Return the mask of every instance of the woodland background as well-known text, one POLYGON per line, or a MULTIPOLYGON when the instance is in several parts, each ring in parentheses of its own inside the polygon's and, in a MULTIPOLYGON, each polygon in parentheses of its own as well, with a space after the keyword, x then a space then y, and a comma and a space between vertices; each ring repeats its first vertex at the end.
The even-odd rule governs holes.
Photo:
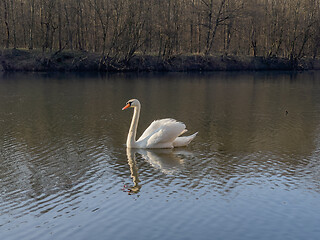
POLYGON ((98 53, 104 56, 116 59, 129 60, 136 54, 143 54, 165 58, 175 55, 219 55, 281 57, 290 59, 311 58, 319 58, 320 36, 320 0, 0 0, 0 48, 41 49, 42 52, 49 52, 71 50, 80 50, 98 53))

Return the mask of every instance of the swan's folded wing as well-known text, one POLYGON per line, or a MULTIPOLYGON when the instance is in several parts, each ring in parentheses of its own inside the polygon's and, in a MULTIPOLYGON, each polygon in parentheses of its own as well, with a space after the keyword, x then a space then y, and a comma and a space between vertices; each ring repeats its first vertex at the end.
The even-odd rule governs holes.
POLYGON ((183 123, 179 122, 174 119, 166 118, 167 119, 156 120, 151 123, 147 129, 146 129, 138 140, 139 141, 141 141, 145 139, 150 137, 152 135, 159 131, 164 126, 177 124, 181 125, 182 123, 182 126, 180 126, 181 129, 183 125, 183 129, 187 128, 186 127, 183 123))
POLYGON ((198 133, 197 131, 196 133, 195 133, 189 136, 179 137, 178 137, 174 140, 173 145, 175 147, 181 147, 186 146, 195 138, 198 133))
POLYGON ((176 121, 172 119, 169 121, 165 122, 159 127, 157 131, 152 134, 147 141, 147 147, 151 148, 154 147, 173 147, 173 142, 185 129, 185 124, 176 121))

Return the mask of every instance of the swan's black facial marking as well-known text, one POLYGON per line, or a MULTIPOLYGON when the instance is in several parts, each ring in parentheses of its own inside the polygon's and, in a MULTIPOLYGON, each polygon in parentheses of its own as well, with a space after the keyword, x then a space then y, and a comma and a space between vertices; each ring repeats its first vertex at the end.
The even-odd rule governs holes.
POLYGON ((134 101, 130 101, 126 103, 129 104, 131 107, 131 105, 133 102, 134 101))

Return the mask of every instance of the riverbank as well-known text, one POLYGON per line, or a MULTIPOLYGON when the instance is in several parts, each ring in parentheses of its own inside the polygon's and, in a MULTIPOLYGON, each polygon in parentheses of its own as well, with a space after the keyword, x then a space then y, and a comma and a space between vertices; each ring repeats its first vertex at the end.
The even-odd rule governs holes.
POLYGON ((172 57, 167 59, 159 58, 158 56, 142 55, 137 55, 133 57, 128 61, 116 61, 111 58, 101 58, 100 54, 78 51, 66 51, 51 53, 43 53, 40 51, 34 51, 11 49, 13 50, 4 50, 0 51, 0 71, 111 71, 115 72, 136 71, 166 71, 170 72, 193 71, 240 71, 245 70, 249 71, 272 70, 320 70, 320 59, 302 59, 295 61, 283 58, 267 57, 214 56, 192 55, 185 56, 181 55, 172 57))

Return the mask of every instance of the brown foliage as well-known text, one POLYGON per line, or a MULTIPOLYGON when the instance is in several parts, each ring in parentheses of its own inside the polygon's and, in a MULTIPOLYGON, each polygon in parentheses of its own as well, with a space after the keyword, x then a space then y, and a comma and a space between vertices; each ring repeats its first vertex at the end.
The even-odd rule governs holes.
POLYGON ((279 57, 285 57, 293 60, 305 57, 318 57, 319 53, 320 31, 320 0, 181 0, 43 0, 2 0, 0 4, 0 48, 19 48, 40 49, 44 52, 52 52, 66 50, 84 50, 100 54, 102 65, 110 58, 120 61, 128 61, 137 53, 147 54, 165 59, 181 54, 225 55, 279 57))

